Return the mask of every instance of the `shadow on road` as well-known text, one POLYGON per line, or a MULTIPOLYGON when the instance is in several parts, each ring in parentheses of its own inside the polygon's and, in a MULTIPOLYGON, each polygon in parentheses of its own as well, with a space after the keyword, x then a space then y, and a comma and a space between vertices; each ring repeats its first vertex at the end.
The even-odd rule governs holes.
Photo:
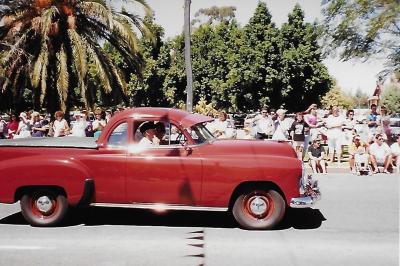
MULTIPOLYGON (((115 208, 107 208, 97 207, 95 208, 73 209, 69 214, 65 221, 61 226, 68 227, 82 224, 87 226, 110 225, 125 225, 148 226, 190 227, 231 228, 237 228, 238 226, 230 213, 220 212, 181 211, 170 211, 163 213, 157 213, 153 211, 147 210, 115 208)), ((276 230, 282 230, 290 228, 301 229, 315 229, 321 226, 322 222, 326 220, 320 211, 316 209, 288 209, 285 218, 276 230)), ((20 212, 8 216, 0 220, 0 224, 17 224, 15 225, 27 224, 20 212)))

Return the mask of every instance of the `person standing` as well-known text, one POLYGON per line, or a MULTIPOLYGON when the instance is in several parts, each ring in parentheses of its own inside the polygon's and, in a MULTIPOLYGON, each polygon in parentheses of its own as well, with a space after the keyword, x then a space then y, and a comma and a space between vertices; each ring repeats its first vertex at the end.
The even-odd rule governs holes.
POLYGON ((344 121, 343 130, 343 140, 342 145, 351 145, 352 143, 353 138, 355 129, 356 121, 354 118, 354 110, 351 109, 346 112, 346 120, 344 121))
POLYGON ((29 121, 29 119, 26 113, 25 112, 21 112, 20 115, 20 120, 17 131, 16 132, 14 136, 14 138, 27 138, 31 137, 31 125, 29 121))
POLYGON ((93 135, 96 140, 99 138, 103 129, 106 125, 106 121, 107 120, 103 119, 103 113, 101 109, 99 108, 97 108, 94 113, 95 113, 95 119, 92 124, 93 135))
POLYGON ((380 118, 378 113, 377 112, 377 105, 372 103, 370 113, 367 117, 367 123, 370 133, 370 134, 375 135, 376 128, 380 125, 380 123, 379 118, 380 118))
POLYGON ((303 160, 303 152, 305 137, 306 131, 308 134, 309 128, 308 124, 304 121, 302 112, 298 112, 297 114, 296 112, 296 119, 292 124, 289 131, 293 142, 293 146, 297 154, 299 160, 303 160))
POLYGON ((7 124, 7 138, 9 139, 13 139, 16 132, 18 130, 19 122, 16 115, 15 114, 11 114, 10 117, 11 117, 11 121, 7 124))
POLYGON ((57 137, 61 137, 65 136, 69 134, 69 126, 67 122, 64 118, 64 114, 62 111, 59 111, 55 112, 55 120, 53 123, 52 127, 54 135, 52 136, 57 137))
POLYGON ((6 122, 0 114, 0 139, 5 139, 7 134, 7 124, 6 122))
POLYGON ((85 118, 83 114, 79 113, 74 114, 75 122, 72 127, 71 132, 71 136, 80 137, 86 137, 86 133, 85 130, 87 126, 86 118, 85 118))
POLYGON ((256 117, 253 122, 256 122, 256 139, 269 139, 272 137, 274 129, 273 122, 271 118, 270 116, 269 118, 269 109, 264 107, 261 111, 261 116, 256 117))
POLYGON ((213 122, 211 126, 211 132, 216 138, 221 139, 227 138, 230 135, 226 133, 229 126, 229 121, 226 119, 228 118, 227 114, 223 111, 220 111, 218 115, 218 119, 213 122))
POLYGON ((276 112, 277 117, 275 121, 274 122, 274 133, 272 137, 272 140, 288 141, 288 135, 289 137, 288 131, 291 125, 288 125, 289 121, 285 118, 286 110, 280 109, 279 108, 276 112))
POLYGON ((342 143, 342 128, 344 124, 344 118, 340 116, 340 112, 339 107, 335 106, 332 109, 332 114, 328 116, 327 120, 326 121, 327 132, 328 150, 330 162, 332 163, 334 162, 335 152, 336 152, 338 163, 341 163, 342 143))
POLYGON ((40 115, 38 112, 34 112, 31 114, 32 120, 32 124, 31 131, 32 129, 31 136, 34 137, 43 137, 46 135, 46 131, 49 129, 44 125, 43 120, 40 119, 40 115))

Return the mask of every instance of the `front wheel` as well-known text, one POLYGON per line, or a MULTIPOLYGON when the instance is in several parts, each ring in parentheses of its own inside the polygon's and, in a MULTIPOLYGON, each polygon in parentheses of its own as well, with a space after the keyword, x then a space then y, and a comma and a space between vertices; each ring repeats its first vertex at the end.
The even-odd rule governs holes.
POLYGON ((234 204, 232 210, 233 215, 237 222, 245 229, 272 229, 283 219, 286 208, 285 202, 282 196, 274 190, 248 190, 239 195, 234 204))
POLYGON ((20 200, 20 204, 23 217, 25 218, 27 222, 33 226, 53 226, 61 222, 65 216, 67 212, 68 208, 68 202, 66 198, 63 194, 47 189, 33 191, 25 194, 24 194, 20 200))

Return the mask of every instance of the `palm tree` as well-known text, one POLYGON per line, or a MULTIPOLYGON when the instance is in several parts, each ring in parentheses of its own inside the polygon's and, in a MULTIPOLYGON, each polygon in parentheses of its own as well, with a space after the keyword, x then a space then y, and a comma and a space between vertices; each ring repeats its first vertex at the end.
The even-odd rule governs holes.
MULTIPOLYGON (((103 0, 24 0, 14 1, 0 0, 0 48, 6 51, 3 61, 6 76, 6 80, 3 85, 3 90, 10 86, 17 99, 22 96, 21 88, 30 88, 36 102, 51 109, 59 108, 67 110, 70 92, 76 88, 87 108, 89 104, 88 79, 88 66, 93 65, 95 75, 106 94, 117 91, 127 102, 125 77, 100 45, 106 41, 121 54, 129 68, 133 71, 138 70, 141 64, 140 55, 138 49, 138 34, 145 37, 153 38, 142 16, 123 10, 118 12, 103 0)), ((124 0, 144 10, 146 15, 151 15, 151 10, 144 0, 124 0)))
POLYGON ((190 10, 191 0, 185 0, 184 11, 184 28, 185 50, 185 64, 187 79, 187 84, 186 91, 187 93, 186 108, 188 112, 192 112, 193 107, 193 77, 192 73, 191 54, 190 30, 190 10))

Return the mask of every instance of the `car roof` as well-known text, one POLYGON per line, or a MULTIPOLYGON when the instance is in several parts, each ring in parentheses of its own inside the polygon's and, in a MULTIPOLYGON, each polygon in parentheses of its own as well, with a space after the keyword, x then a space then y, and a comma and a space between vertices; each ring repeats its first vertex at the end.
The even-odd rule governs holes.
POLYGON ((168 121, 172 120, 175 121, 185 128, 191 126, 195 124, 207 122, 214 120, 212 117, 205 116, 200 114, 192 113, 183 110, 172 108, 148 107, 139 107, 135 108, 130 108, 116 114, 112 119, 118 119, 129 117, 136 119, 157 119, 161 121, 168 121))

